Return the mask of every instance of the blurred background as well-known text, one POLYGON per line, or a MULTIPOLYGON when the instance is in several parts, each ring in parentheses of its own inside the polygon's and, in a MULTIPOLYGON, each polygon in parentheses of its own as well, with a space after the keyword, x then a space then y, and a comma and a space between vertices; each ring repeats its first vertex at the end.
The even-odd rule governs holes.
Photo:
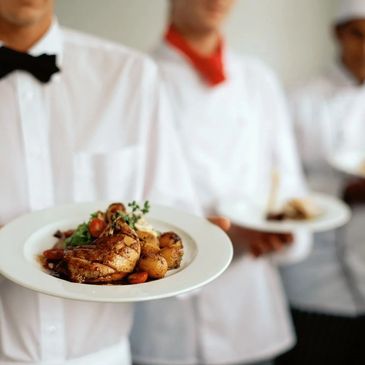
MULTIPOLYGON (((334 48, 330 29, 336 3, 334 0, 236 0, 237 4, 232 15, 226 25, 226 34, 231 46, 239 52, 258 56, 274 68, 288 88, 316 74, 334 60, 334 48)), ((166 22, 168 0, 56 0, 56 12, 61 24, 119 42, 142 51, 149 51, 162 35, 166 22)))

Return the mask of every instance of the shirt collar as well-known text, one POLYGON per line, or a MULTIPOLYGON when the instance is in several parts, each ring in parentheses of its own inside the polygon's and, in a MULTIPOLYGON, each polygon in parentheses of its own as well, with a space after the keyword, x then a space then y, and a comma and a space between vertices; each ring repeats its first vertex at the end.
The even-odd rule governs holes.
POLYGON ((56 18, 55 18, 52 23, 49 29, 41 39, 30 49, 28 53, 34 56, 38 56, 44 54, 56 55, 57 65, 59 68, 62 64, 63 56, 63 44, 62 33, 60 27, 56 18))
MULTIPOLYGON (((56 18, 55 17, 48 31, 44 35, 44 36, 27 52, 33 56, 38 56, 44 54, 56 55, 57 66, 61 68, 63 57, 63 41, 61 29, 56 18)), ((3 46, 3 42, 0 39, 0 47, 3 46)))

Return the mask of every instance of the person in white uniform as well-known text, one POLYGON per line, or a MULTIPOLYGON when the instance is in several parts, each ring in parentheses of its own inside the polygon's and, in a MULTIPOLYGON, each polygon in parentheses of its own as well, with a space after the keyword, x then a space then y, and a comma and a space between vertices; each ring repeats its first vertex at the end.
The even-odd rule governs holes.
POLYGON ((364 227, 365 217, 365 179, 351 177, 334 169, 328 162, 338 153, 363 151, 365 160, 365 10, 365 0, 341 0, 333 29, 338 49, 337 62, 321 75, 299 87, 292 94, 293 109, 300 151, 311 187, 315 190, 343 198, 352 208, 352 220, 343 228, 315 235, 314 246, 310 256, 301 263, 285 268, 282 275, 293 311, 293 316, 298 338, 298 346, 278 360, 278 364, 365 364, 365 353, 362 339, 365 326, 365 235, 364 227))
MULTIPOLYGON (((288 197, 301 195, 305 189, 299 165, 283 93, 275 75, 260 60, 235 54, 222 40, 220 29, 234 2, 230 0, 171 0, 170 24, 164 39, 153 54, 158 64, 175 112, 175 125, 187 159, 201 206, 206 214, 219 214, 219 206, 229 201, 267 204, 273 170, 280 176, 279 202, 288 197)), ((293 346, 294 340, 287 305, 277 267, 278 262, 297 260, 306 255, 310 247, 310 237, 304 231, 294 235, 264 233, 234 226, 230 233, 236 244, 234 262, 222 276, 193 296, 178 301, 174 299, 138 305, 132 335, 132 347, 133 361, 138 364, 244 364, 269 360, 293 346)))
MULTIPOLYGON (((99 199, 123 201, 140 200, 151 197, 158 202, 189 208, 193 194, 187 171, 170 126, 167 111, 160 93, 157 68, 151 60, 129 49, 73 31, 61 28, 53 17, 53 0, 0 0, 0 168, 1 172, 0 193, 0 226, 22 214, 62 203, 99 199)), ((37 293, 13 283, 0 275, 0 365, 17 364, 130 365, 128 334, 132 318, 131 305, 88 303, 61 299, 37 293)))

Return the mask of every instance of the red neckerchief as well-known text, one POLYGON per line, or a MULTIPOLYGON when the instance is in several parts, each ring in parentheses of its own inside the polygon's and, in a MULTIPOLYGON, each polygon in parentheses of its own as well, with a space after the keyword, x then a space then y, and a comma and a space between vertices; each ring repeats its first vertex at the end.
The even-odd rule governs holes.
POLYGON ((191 62, 195 68, 199 73, 208 83, 212 87, 217 85, 225 81, 226 77, 223 62, 223 54, 222 47, 223 49, 222 41, 220 41, 218 46, 216 52, 209 56, 203 56, 199 54, 194 50, 192 48, 178 31, 173 25, 170 25, 165 35, 165 39, 168 43, 176 48, 182 52, 191 62))

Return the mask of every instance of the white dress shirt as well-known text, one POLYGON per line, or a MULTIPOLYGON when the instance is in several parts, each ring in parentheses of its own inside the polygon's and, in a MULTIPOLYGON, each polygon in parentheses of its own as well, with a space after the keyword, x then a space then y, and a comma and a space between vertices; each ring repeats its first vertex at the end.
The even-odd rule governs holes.
MULTIPOLYGON (((128 201, 150 197, 158 202, 179 205, 191 198, 192 190, 169 124, 168 112, 161 97, 156 65, 145 57, 119 46, 68 30, 61 30, 55 21, 48 32, 29 52, 34 55, 45 53, 56 54, 61 73, 54 75, 49 84, 41 84, 31 75, 22 71, 13 72, 0 81, 0 169, 1 173, 0 192, 0 225, 26 212, 68 202, 101 199, 128 201)), ((130 357, 127 336, 131 322, 131 306, 126 304, 102 304, 64 300, 36 293, 13 283, 0 276, 0 365, 14 364, 129 365, 130 357)))
MULTIPOLYGON (((365 122, 365 87, 357 85, 354 79, 341 66, 334 66, 327 72, 299 88, 292 94, 293 110, 300 150, 310 184, 313 189, 341 197, 341 193, 346 181, 345 176, 331 168, 328 161, 334 153, 341 151, 364 150, 365 122)), ((284 281, 291 304, 300 309, 338 315, 356 315, 365 313, 365 236, 363 227, 365 220, 365 207, 355 206, 352 212, 352 219, 346 226, 340 229, 314 235, 315 243, 310 256, 299 264, 283 269, 284 281)))
MULTIPOLYGON (((266 203, 270 186, 272 168, 276 168, 281 176, 280 200, 303 193, 304 188, 282 91, 272 73, 259 61, 240 57, 228 50, 224 53, 228 81, 212 89, 206 85, 184 56, 169 45, 163 43, 154 54, 159 66, 175 111, 176 128, 181 139, 198 195, 199 201, 206 214, 215 214, 220 204, 233 199, 244 202, 249 198, 266 203)), ((271 358, 289 348, 294 341, 286 302, 274 257, 254 258, 250 255, 240 253, 222 276, 201 290, 195 298, 188 298, 184 301, 171 300, 138 305, 135 325, 132 338, 132 351, 135 362, 145 364, 224 364, 250 362, 271 358)), ((297 260, 309 251, 310 241, 308 236, 299 234, 293 247, 278 258, 284 260, 297 260)))

